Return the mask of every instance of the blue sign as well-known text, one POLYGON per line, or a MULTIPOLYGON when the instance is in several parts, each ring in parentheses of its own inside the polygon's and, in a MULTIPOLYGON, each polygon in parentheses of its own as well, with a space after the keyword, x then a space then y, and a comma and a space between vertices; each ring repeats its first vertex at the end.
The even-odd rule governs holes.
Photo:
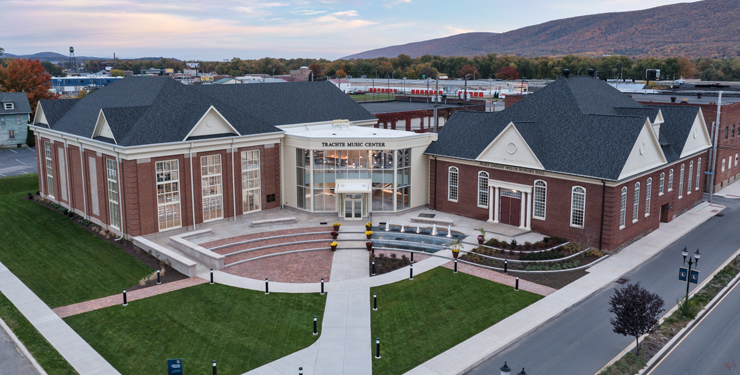
POLYGON ((168 370, 167 374, 170 375, 179 375, 183 374, 183 363, 182 359, 168 359, 167 362, 167 370, 168 370))
POLYGON ((713 173, 710 171, 706 171, 703 173, 710 175, 713 173))
POLYGON ((679 281, 686 281, 687 279, 688 269, 685 267, 680 267, 679 270, 679 281))
POLYGON ((697 270, 691 270, 689 277, 689 282, 694 284, 698 284, 699 275, 699 271, 697 270))

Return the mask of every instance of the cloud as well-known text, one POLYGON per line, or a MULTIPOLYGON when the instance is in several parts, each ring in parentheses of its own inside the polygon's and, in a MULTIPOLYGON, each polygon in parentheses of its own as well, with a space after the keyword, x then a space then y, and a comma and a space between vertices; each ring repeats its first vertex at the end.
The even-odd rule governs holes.
POLYGON ((412 3, 412 0, 397 0, 383 4, 387 8, 392 8, 398 5, 403 4, 408 4, 412 3))
POLYGON ((343 11, 331 13, 331 15, 339 17, 356 17, 359 15, 356 10, 351 10, 347 11, 343 11))
POLYGON ((304 15, 314 15, 326 13, 326 11, 312 10, 302 9, 304 10, 299 10, 289 12, 293 14, 304 15))

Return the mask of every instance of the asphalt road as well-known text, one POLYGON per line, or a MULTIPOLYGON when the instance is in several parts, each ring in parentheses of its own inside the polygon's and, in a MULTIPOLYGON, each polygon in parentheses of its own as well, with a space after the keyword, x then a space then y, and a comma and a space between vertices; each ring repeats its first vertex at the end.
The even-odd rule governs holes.
POLYGON ((36 150, 34 146, 30 148, 18 148, 0 149, 0 177, 3 177, 37 172, 36 155, 36 150))
POLYGON ((674 345, 658 364, 645 375, 717 374, 738 374, 740 370, 740 326, 740 287, 736 286, 711 310, 704 317, 690 332, 674 345))
POLYGON ((4 330, 0 329, 0 375, 39 375, 26 359, 18 350, 12 341, 7 335, 4 330))
MULTIPOLYGON (((613 333, 609 320, 611 315, 608 311, 608 302, 613 290, 622 286, 615 282, 582 301, 468 372, 472 375, 496 374, 506 360, 512 369, 525 368, 528 374, 594 374, 629 345, 634 339, 613 333)), ((740 247, 740 232, 736 229, 740 220, 740 200, 715 197, 714 202, 728 207, 723 211, 724 217, 714 217, 685 235, 639 267, 623 276, 633 283, 638 282, 647 289, 658 294, 664 299, 667 311, 685 295, 685 284, 678 281, 678 269, 682 264, 681 250, 686 246, 692 252, 699 248, 702 255, 699 266, 701 281, 718 267, 740 247)), ((693 373, 708 373, 701 371, 693 373)))

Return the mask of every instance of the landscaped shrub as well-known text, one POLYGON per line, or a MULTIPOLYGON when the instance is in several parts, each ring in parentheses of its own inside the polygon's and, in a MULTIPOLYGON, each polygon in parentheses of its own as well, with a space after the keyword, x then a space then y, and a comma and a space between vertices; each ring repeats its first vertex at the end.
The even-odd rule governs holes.
POLYGON ((532 247, 532 243, 528 242, 525 242, 524 245, 524 249, 526 250, 530 250, 532 247))
POLYGON ((587 257, 594 257, 599 258, 607 254, 603 251, 596 249, 590 249, 581 254, 587 257))
POLYGON ((511 248, 514 249, 515 249, 517 245, 517 241, 514 239, 512 239, 511 244, 511 248))
POLYGON ((509 243, 506 241, 501 241, 500 245, 502 246, 500 247, 505 249, 509 247, 509 243))

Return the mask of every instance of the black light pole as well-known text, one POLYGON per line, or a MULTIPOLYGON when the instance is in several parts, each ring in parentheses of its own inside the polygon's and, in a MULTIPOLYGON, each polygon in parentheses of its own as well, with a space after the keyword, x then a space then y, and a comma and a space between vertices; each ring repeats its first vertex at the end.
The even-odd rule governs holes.
POLYGON ((213 375, 217 375, 217 364, 216 360, 213 360, 212 364, 213 374, 213 375))
POLYGON ((506 361, 505 363, 500 369, 501 375, 509 375, 511 374, 511 370, 507 364, 506 361))
MULTIPOLYGON (((693 259, 689 256, 688 265, 688 272, 686 276, 686 295, 685 300, 688 301, 689 289, 690 286, 691 272, 692 265, 696 264, 698 267, 698 262, 701 256, 698 248, 693 255, 693 259), (695 260, 695 262, 692 261, 695 260)), ((684 264, 687 264, 686 259, 688 255, 688 251, 686 247, 682 251, 682 253, 684 264)))

